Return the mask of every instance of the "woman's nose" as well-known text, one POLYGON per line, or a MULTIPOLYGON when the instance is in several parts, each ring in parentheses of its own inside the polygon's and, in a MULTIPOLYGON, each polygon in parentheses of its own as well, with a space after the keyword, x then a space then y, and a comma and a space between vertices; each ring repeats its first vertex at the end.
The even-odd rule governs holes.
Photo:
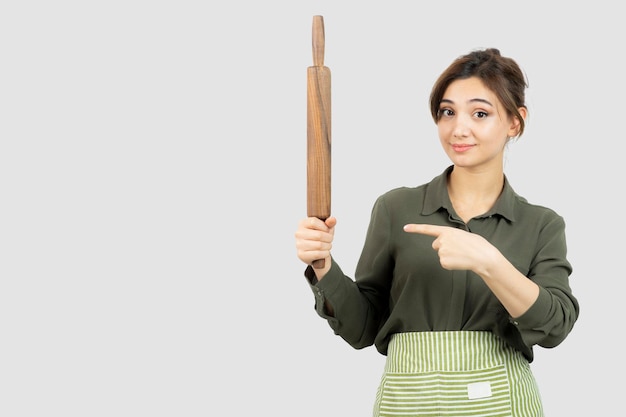
POLYGON ((459 138, 463 138, 468 136, 469 134, 469 129, 466 124, 462 123, 457 123, 454 128, 453 132, 453 136, 459 138))

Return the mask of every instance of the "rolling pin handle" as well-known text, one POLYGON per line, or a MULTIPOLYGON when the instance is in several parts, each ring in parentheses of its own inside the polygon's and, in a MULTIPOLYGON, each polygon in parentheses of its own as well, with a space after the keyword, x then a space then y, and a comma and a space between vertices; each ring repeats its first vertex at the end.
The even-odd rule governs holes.
POLYGON ((325 40, 324 25, 323 16, 317 15, 313 17, 312 35, 313 61, 314 66, 324 66, 325 40))
POLYGON ((312 266, 313 268, 318 269, 323 269, 325 266, 325 259, 321 259, 313 261, 312 266))

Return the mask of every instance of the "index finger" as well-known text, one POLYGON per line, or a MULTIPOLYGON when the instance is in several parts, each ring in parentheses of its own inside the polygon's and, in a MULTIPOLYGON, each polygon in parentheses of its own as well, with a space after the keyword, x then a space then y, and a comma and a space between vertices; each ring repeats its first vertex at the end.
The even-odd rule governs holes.
MULTIPOLYGON (((302 221, 303 226, 309 229, 318 230, 327 232, 332 226, 328 226, 325 221, 320 219, 316 217, 308 217, 302 221)), ((330 221, 331 225, 333 224, 332 220, 330 221)))
POLYGON ((406 224, 403 228, 404 231, 410 233, 416 233, 423 234, 435 237, 437 237, 442 233, 449 227, 445 226, 442 226, 426 224, 406 224))

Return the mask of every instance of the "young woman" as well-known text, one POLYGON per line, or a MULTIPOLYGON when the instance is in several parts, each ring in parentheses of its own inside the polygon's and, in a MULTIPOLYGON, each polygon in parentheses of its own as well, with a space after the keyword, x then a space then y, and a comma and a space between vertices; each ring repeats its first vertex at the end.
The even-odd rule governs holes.
POLYGON ((362 253, 353 278, 346 276, 330 253, 337 219, 306 218, 299 223, 295 236, 298 258, 308 265, 305 274, 314 292, 317 313, 326 320, 334 331, 356 349, 374 345, 387 359, 374 407, 374 416, 543 416, 541 399, 530 366, 534 346, 553 347, 561 343, 571 331, 579 315, 579 305, 570 288, 569 279, 572 269, 566 255, 565 220, 551 209, 530 203, 515 193, 503 171, 503 157, 508 141, 523 135, 528 111, 525 102, 526 80, 518 64, 495 49, 483 49, 459 57, 439 76, 430 95, 430 108, 442 146, 452 164, 430 182, 414 188, 402 187, 386 192, 375 201, 362 253), (316 259, 325 259, 325 267, 316 270, 310 266, 316 259))

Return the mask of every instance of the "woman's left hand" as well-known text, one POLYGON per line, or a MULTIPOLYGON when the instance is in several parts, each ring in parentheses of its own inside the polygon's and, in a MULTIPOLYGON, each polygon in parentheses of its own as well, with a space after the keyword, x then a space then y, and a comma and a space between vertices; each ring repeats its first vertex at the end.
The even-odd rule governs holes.
POLYGON ((408 224, 404 226, 404 231, 411 233, 416 233, 436 237, 431 246, 438 254, 441 266, 445 269, 450 270, 471 270, 479 274, 490 262, 496 258, 499 253, 495 247, 480 235, 456 228, 452 227, 426 224, 408 224))

